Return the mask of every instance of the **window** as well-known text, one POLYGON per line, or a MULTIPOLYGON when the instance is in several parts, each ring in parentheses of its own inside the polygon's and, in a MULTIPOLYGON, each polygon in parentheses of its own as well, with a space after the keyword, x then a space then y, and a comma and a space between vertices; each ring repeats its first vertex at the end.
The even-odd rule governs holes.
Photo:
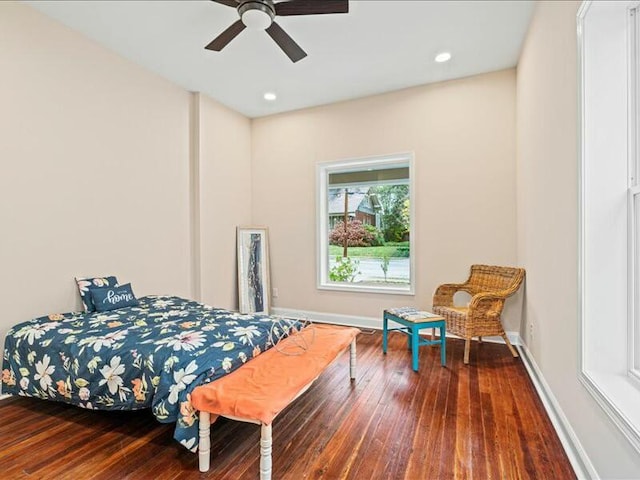
POLYGON ((581 77, 581 147, 580 276, 581 380, 591 394, 636 449, 640 452, 640 410, 636 407, 640 402, 640 333, 640 184, 636 173, 639 169, 638 146, 639 111, 637 99, 639 92, 638 63, 638 2, 586 2, 578 13, 581 77))
POLYGON ((640 104, 639 100, 640 90, 640 18, 638 5, 628 10, 629 40, 629 55, 628 59, 629 71, 629 93, 628 102, 629 106, 628 147, 628 200, 629 219, 628 236, 629 254, 630 260, 629 264, 632 268, 628 276, 630 280, 628 289, 630 310, 629 315, 629 372, 635 379, 640 381, 640 232, 640 182, 637 175, 640 170, 640 104))
POLYGON ((317 169, 318 209, 318 288, 354 291, 413 294, 413 246, 414 242, 412 173, 413 157, 410 153, 390 156, 332 162, 319 164, 317 169))

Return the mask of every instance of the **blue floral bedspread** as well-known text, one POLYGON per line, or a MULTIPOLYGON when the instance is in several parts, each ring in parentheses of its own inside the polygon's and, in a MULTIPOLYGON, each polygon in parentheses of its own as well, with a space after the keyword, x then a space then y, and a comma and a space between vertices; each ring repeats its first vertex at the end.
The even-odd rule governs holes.
POLYGON ((133 410, 150 407, 159 422, 176 422, 174 438, 191 451, 196 451, 198 443, 198 416, 190 401, 190 394, 196 386, 210 382, 234 370, 250 359, 269 348, 293 328, 299 328, 298 322, 265 315, 245 315, 211 307, 177 297, 147 296, 139 299, 140 305, 102 313, 81 313, 53 314, 16 325, 8 332, 5 342, 2 373, 3 393, 7 393, 65 402, 85 408, 103 410, 133 410))

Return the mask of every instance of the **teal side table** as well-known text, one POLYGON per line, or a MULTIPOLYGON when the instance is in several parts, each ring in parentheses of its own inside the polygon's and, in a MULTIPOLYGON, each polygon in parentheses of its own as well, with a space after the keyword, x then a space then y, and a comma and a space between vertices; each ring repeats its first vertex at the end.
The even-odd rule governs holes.
POLYGON ((382 346, 384 355, 387 353, 388 335, 389 331, 400 331, 408 336, 408 345, 412 353, 412 367, 414 371, 418 372, 418 352, 419 346, 440 344, 441 350, 441 365, 446 367, 446 327, 445 318, 431 313, 417 310, 411 307, 404 307, 384 310, 383 317, 383 339, 382 346), (440 335, 439 340, 430 340, 424 339, 419 336, 419 331, 425 328, 438 328, 440 335), (388 324, 390 320, 402 326, 390 329, 388 324))

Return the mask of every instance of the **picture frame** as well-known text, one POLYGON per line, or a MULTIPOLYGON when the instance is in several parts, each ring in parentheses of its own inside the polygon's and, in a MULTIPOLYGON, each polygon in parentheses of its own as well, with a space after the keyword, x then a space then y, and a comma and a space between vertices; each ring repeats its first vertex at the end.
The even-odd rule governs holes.
POLYGON ((238 289, 239 313, 261 313, 268 314, 270 309, 270 280, 268 234, 268 229, 264 227, 250 227, 238 226, 237 232, 238 289))

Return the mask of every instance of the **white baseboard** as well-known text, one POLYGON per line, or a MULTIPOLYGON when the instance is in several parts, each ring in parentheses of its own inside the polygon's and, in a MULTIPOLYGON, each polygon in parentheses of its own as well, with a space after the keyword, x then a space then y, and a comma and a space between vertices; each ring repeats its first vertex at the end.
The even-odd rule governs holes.
POLYGON ((275 315, 289 317, 304 319, 324 323, 351 326, 361 328, 378 330, 382 328, 382 320, 374 317, 355 316, 327 313, 317 312, 311 311, 277 307, 271 309, 271 313, 275 315))
MULTIPOLYGON (((324 323, 350 326, 367 329, 382 330, 382 317, 376 317, 354 316, 294 309, 277 307, 271 308, 271 313, 275 315, 287 317, 301 318, 324 323)), ((510 342, 514 345, 521 345, 521 338, 518 332, 506 332, 510 342)), ((505 343, 501 337, 483 337, 483 341, 497 343, 505 343)), ((456 337, 447 333, 447 337, 456 337)))
POLYGON ((576 475, 579 479, 600 479, 599 475, 590 460, 573 429, 530 352, 525 344, 520 344, 518 347, 523 362, 556 431, 573 468, 576 475))

